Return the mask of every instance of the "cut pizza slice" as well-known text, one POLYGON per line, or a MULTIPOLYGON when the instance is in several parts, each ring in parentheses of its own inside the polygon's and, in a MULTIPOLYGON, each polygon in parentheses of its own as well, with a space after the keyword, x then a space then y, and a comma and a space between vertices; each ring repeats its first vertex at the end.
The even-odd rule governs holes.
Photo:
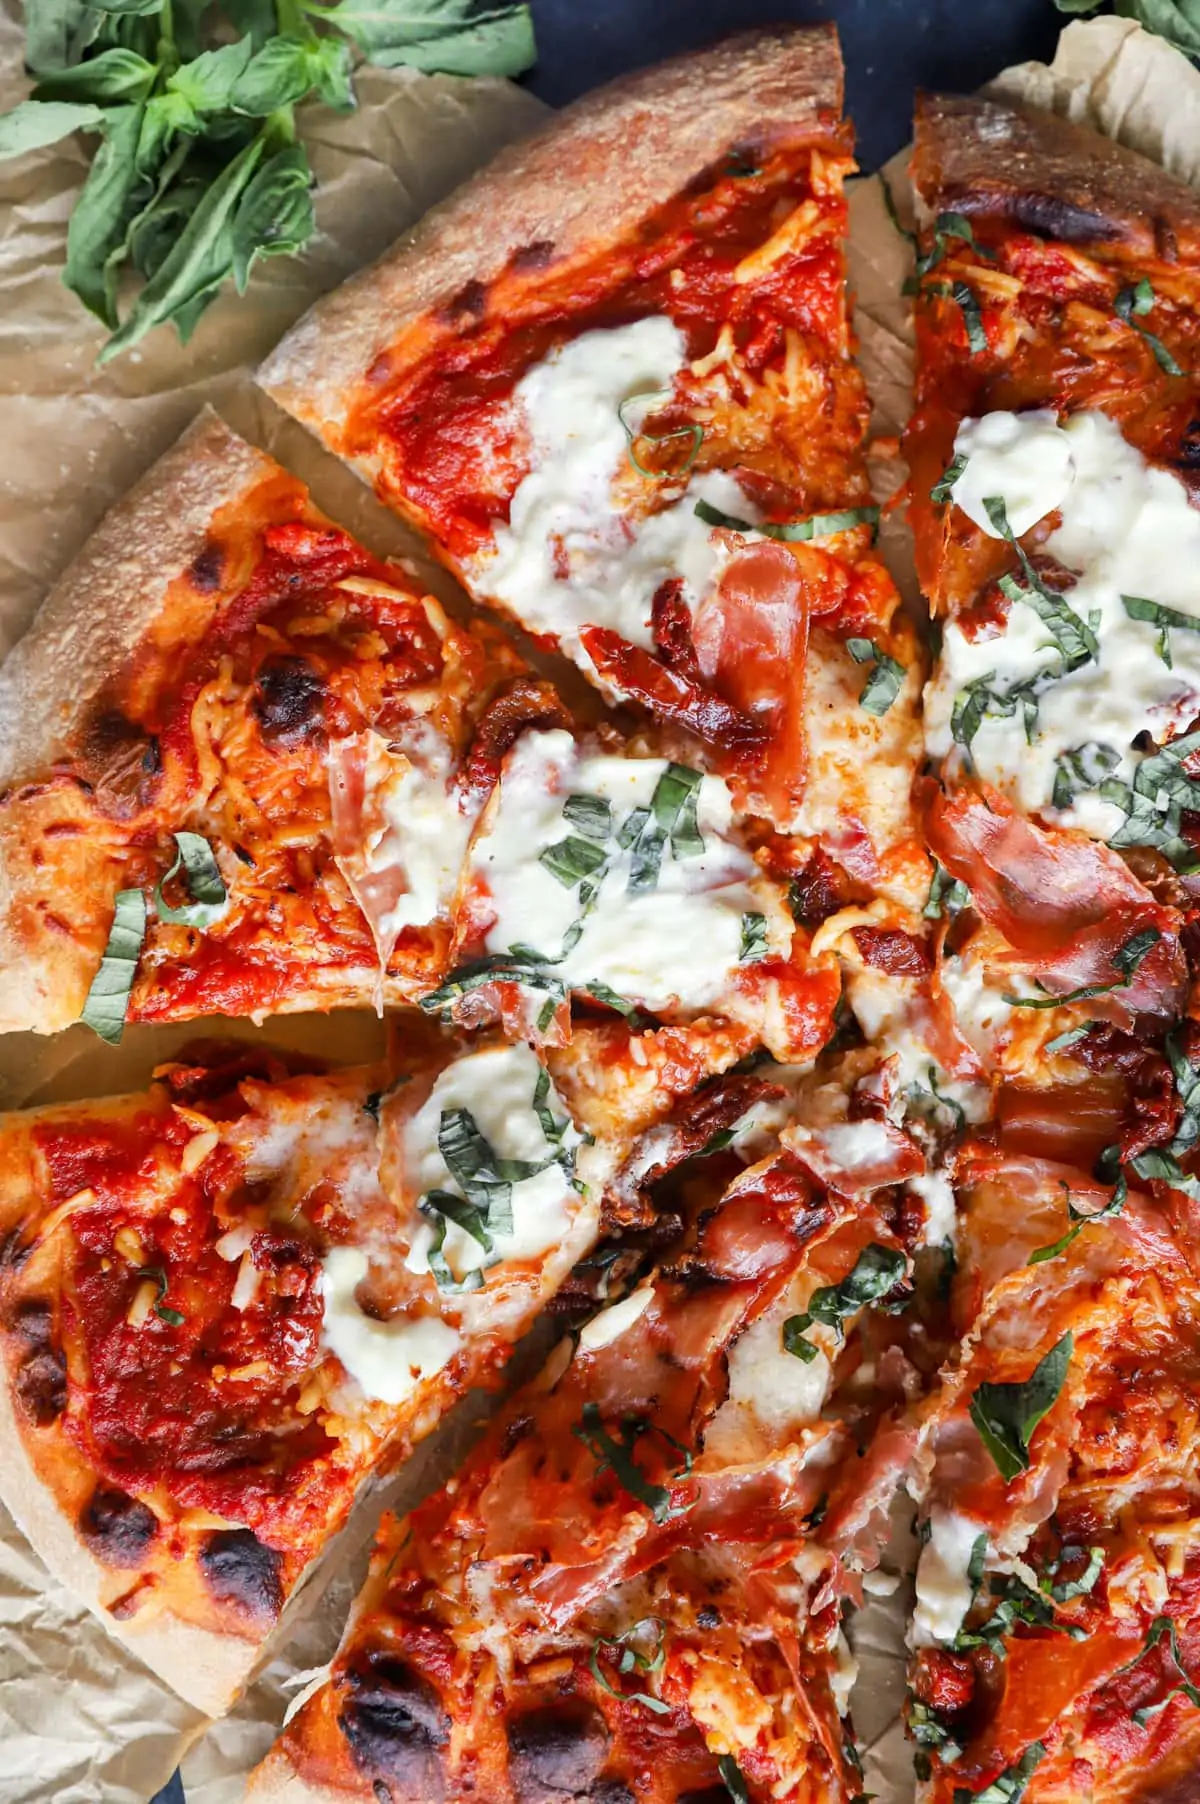
POLYGON ((984 924, 969 965, 947 975, 965 994, 991 984, 983 1009, 1007 1031, 1009 1007, 1052 1011, 1058 1001, 1086 1003, 1073 1017, 1043 1019, 1049 1041, 1093 1015, 1123 1027, 1177 1013, 1184 973, 1178 935, 1200 791, 1191 770, 1200 706, 1200 618, 1191 572, 1200 549, 1200 517, 1192 503, 1198 387, 1196 304, 1200 291, 1200 206, 1193 191, 1135 153, 1057 117, 1001 101, 926 97, 919 103, 914 178, 924 223, 918 264, 916 409, 906 437, 918 569, 933 612, 943 620, 940 651, 925 699, 925 739, 949 793, 930 800, 929 839, 950 880, 967 884, 984 924))
POLYGON ((456 1481, 400 1525, 386 1524, 371 1575, 328 1678, 303 1706, 250 1786, 253 1798, 325 1802, 341 1796, 408 1801, 476 1794, 502 1804, 561 1795, 594 1800, 785 1799, 800 1804, 847 1799, 860 1790, 852 1747, 840 1717, 847 1687, 834 1559, 812 1539, 814 1525, 859 1467, 851 1400, 884 1305, 903 1306, 909 1293, 907 1254, 879 1212, 828 1194, 796 1157, 783 1151, 747 1169, 721 1195, 711 1174, 693 1173, 689 1232, 664 1265, 584 1324, 576 1343, 562 1342, 537 1382, 514 1397, 456 1481))
MULTIPOLYGON (((364 1478, 394 1466, 470 1387, 495 1382, 511 1349, 622 1207, 607 1191, 640 1135, 652 1131, 713 1063, 711 1038, 698 1050, 678 1030, 637 1040, 621 1022, 583 1030, 554 1059, 573 1100, 527 1046, 479 1038, 466 1046, 416 1018, 384 1071, 290 1072, 271 1054, 238 1049, 163 1068, 147 1094, 10 1115, 0 1122, 0 1161, 7 1176, 0 1219, 1 1496, 46 1562, 185 1698, 213 1715, 231 1702, 310 1563, 342 1523, 364 1478)), ((723 1119, 741 1112, 734 1080, 723 1119)))
POLYGON ((851 352, 842 246, 851 136, 841 120, 842 72, 835 32, 782 30, 749 34, 607 87, 564 111, 539 135, 503 154, 374 267, 320 304, 278 348, 259 375, 270 393, 372 482, 383 499, 426 532, 469 591, 575 661, 610 700, 637 702, 679 737, 678 758, 728 777, 738 808, 822 845, 859 878, 910 892, 924 873, 908 806, 916 753, 920 650, 873 544, 875 521, 863 451, 869 407, 851 352))
POLYGON ((0 1027, 54 1031, 83 1015, 105 1037, 118 1038, 123 1022, 260 1013, 410 999, 444 975, 451 938, 451 910, 470 827, 487 793, 489 756, 476 731, 493 698, 520 685, 523 666, 496 629, 464 630, 398 566, 382 564, 315 511, 302 485, 207 412, 104 522, 61 581, 0 674, 0 1027))
POLYGON ((1198 1295, 1194 1243, 1183 1198, 1152 1200, 1121 1182, 1100 1184, 1072 1165, 980 1146, 965 1153, 960 1170, 962 1217, 954 1298, 962 1351, 926 1424, 925 1449, 914 1470, 924 1512, 908 1714, 929 1804, 969 1804, 976 1799, 1058 1804, 1084 1797, 1099 1804, 1184 1798, 1192 1791, 1200 1748, 1200 1555, 1195 1449, 1200 1417, 1195 1324, 1198 1295))

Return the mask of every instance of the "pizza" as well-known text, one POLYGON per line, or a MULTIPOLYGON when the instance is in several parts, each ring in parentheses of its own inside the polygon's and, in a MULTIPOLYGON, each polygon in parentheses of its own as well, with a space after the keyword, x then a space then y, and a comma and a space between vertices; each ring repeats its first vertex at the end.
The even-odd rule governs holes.
POLYGON ((584 1323, 574 1344, 562 1343, 535 1384, 513 1398, 459 1478, 402 1523, 385 1520, 369 1577, 327 1681, 307 1700, 251 1783, 250 1796, 305 1801, 483 1796, 502 1804, 540 1797, 677 1799, 764 1796, 790 1800, 847 1800, 861 1789, 854 1746, 842 1719, 849 1667, 819 1522, 860 1463, 848 1420, 822 1411, 828 1393, 852 1416, 866 1392, 857 1371, 888 1340, 881 1305, 901 1303, 911 1288, 906 1250, 881 1214, 828 1192, 794 1153, 779 1147, 727 1185, 694 1176, 683 1200, 691 1224, 677 1253, 584 1323))
MULTIPOLYGON (((382 1069, 294 1070, 268 1049, 201 1044, 194 1057, 162 1068, 149 1092, 88 1104, 63 1104, 0 1118, 0 1158, 6 1177, 0 1231, 0 1428, 6 1453, 0 1495, 47 1561, 185 1698, 211 1715, 229 1706, 291 1595, 343 1522, 363 1482, 392 1468, 472 1386, 494 1384, 515 1342, 637 1194, 637 1174, 622 1174, 641 1137, 681 1105, 690 1110, 713 1049, 637 1042, 625 1025, 582 1032, 554 1061, 576 1100, 578 1122, 547 1066, 523 1042, 449 1036, 416 1017, 382 1069)), ((706 1117, 718 1126, 743 1114, 749 1092, 710 1079, 706 1117)))
POLYGON ((728 779, 737 809, 790 832, 806 855, 818 845, 853 877, 910 902, 925 885, 925 865, 909 807, 922 651, 873 543, 876 520, 863 452, 869 405, 853 353, 844 290, 845 175, 853 168, 833 29, 752 33, 602 90, 558 115, 545 131, 501 156, 375 266, 318 305, 270 357, 259 378, 270 394, 372 482, 381 498, 422 530, 471 594, 579 665, 609 700, 635 703, 679 739, 679 758, 728 779))
POLYGON ((489 760, 479 729, 490 702, 522 681, 523 666, 500 635, 459 626, 397 566, 382 564, 316 511, 300 483, 206 412, 102 525, 56 588, 0 675, 0 966, 4 977, 0 1027, 55 1031, 82 1015, 107 1037, 118 1038, 125 1018, 149 1022, 411 1000, 445 974, 454 886, 489 760))

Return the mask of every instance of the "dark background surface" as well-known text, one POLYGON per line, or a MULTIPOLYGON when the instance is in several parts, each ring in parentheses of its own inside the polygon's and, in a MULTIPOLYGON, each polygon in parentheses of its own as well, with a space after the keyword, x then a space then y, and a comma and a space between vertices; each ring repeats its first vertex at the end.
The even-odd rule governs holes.
MULTIPOLYGON (((1050 56, 1063 22, 1050 0, 531 0, 541 56, 527 83, 545 101, 558 106, 630 70, 702 45, 727 32, 783 21, 800 24, 836 21, 847 70, 847 111, 856 128, 859 161, 866 171, 875 168, 909 140, 913 91, 918 87, 976 88, 1011 62, 1050 56)), ((153 1804, 183 1804, 183 1790, 176 1779, 153 1804)))

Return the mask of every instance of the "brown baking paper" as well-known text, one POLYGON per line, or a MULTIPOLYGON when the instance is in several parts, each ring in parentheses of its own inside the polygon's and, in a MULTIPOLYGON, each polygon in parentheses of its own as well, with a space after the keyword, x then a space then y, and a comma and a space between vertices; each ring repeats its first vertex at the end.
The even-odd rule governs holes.
MULTIPOLYGON (((534 126, 546 109, 514 86, 363 69, 358 75, 359 112, 344 118, 312 109, 301 124, 318 178, 318 239, 303 257, 260 265, 244 300, 222 295, 185 349, 164 329, 102 372, 92 366, 103 332, 59 283, 67 222, 85 159, 72 142, 0 167, 0 657, 25 628, 44 593, 107 509, 209 400, 241 432, 273 452, 311 484, 317 502, 380 553, 413 557, 427 578, 432 569, 411 538, 359 483, 253 387, 249 371, 314 297, 376 254, 500 145, 534 126)), ((247 1772, 265 1752, 288 1708, 333 1654, 380 1506, 406 1507, 440 1481, 465 1445, 485 1406, 470 1398, 443 1432, 421 1447, 389 1491, 363 1499, 338 1547, 304 1587, 293 1631, 228 1718, 210 1726, 157 1680, 47 1574, 17 1531, 0 1515, 0 1804, 143 1804, 182 1759, 188 1804, 238 1804, 247 1772)), ((1008 70, 997 85, 1090 123, 1146 151, 1200 186, 1200 75, 1180 56, 1127 21, 1101 20, 1067 27, 1054 65, 1008 70)), ((902 286, 911 254, 889 219, 878 177, 853 184, 850 259, 862 360, 875 405, 872 480, 884 500, 904 481, 892 439, 908 415, 912 346, 902 286)), ((904 1684, 903 1624, 911 1598, 911 1510, 898 1499, 892 1547, 848 1633, 861 1670, 852 1705, 866 1766, 865 1789, 891 1804, 912 1798, 911 1764, 898 1719, 904 1684)), ((197 1034, 194 1027, 130 1030, 115 1052, 80 1027, 48 1041, 29 1035, 0 1036, 0 1107, 133 1089, 197 1034)), ((229 1028, 347 1061, 375 1057, 383 1041, 373 1016, 345 1013, 229 1028)), ((0 0, 0 109, 27 92, 14 0, 0 0)), ((908 600, 916 600, 903 519, 887 519, 881 541, 908 600)), ((887 172, 903 214, 908 204, 902 156, 887 172)), ((535 1343, 513 1366, 531 1370, 540 1355, 535 1343)), ((452 598, 453 585, 438 571, 433 585, 452 598)))

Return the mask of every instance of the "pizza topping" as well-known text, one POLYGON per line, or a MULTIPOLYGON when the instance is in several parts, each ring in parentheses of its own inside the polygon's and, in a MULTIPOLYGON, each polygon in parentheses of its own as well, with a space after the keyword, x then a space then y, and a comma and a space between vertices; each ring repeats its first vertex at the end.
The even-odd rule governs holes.
POLYGON ((178 923, 203 930, 221 918, 228 906, 228 894, 211 846, 207 840, 195 833, 179 831, 174 834, 177 852, 174 862, 154 889, 155 910, 161 920, 178 923), (190 902, 178 907, 169 906, 164 899, 164 886, 177 876, 182 868, 190 902))
POLYGON ((394 1405, 406 1400, 423 1380, 436 1375, 450 1362, 462 1343, 459 1331, 436 1315, 403 1313, 383 1322, 365 1314, 357 1302, 357 1289, 367 1275, 370 1260, 361 1248, 341 1246, 331 1248, 322 1261, 320 1288, 323 1304, 322 1338, 366 1397, 394 1405))
POLYGON ((277 1617, 282 1606, 282 1555, 264 1543, 248 1527, 216 1531, 208 1536, 199 1551, 200 1569, 214 1599, 254 1621, 271 1622, 277 1617))
POLYGON ((905 667, 885 652, 870 638, 849 637, 846 642, 847 649, 858 664, 869 663, 872 667, 859 696, 859 704, 866 712, 879 716, 887 713, 898 696, 906 675, 905 667))
POLYGON ((833 1329, 836 1342, 844 1338, 844 1321, 868 1304, 887 1297, 904 1278, 907 1268, 905 1257, 898 1249, 871 1243, 863 1250, 849 1274, 839 1284, 815 1288, 804 1311, 788 1318, 782 1328, 783 1344, 788 1353, 809 1363, 817 1358, 820 1349, 804 1334, 816 1322, 833 1329))
POLYGON ((117 893, 114 903, 114 917, 100 965, 90 987, 80 1019, 109 1044, 120 1044, 131 994, 145 936, 147 917, 146 899, 140 889, 125 889, 117 893))
POLYGON ((134 1568, 142 1564, 148 1549, 159 1533, 159 1520, 146 1505, 123 1491, 109 1486, 101 1485, 95 1490, 85 1506, 79 1521, 80 1538, 96 1558, 113 1567, 134 1568))
POLYGON ((434 1688, 408 1665, 383 1650, 370 1650, 341 1675, 338 1721, 359 1770, 405 1785, 411 1797, 444 1797, 445 1787, 440 1751, 447 1746, 450 1721, 434 1688))
POLYGON ((628 429, 620 413, 640 397, 667 389, 686 364, 684 336, 670 318, 653 316, 619 327, 583 332, 526 372, 515 386, 514 401, 527 424, 534 464, 512 496, 508 521, 495 527, 495 552, 471 572, 482 589, 505 603, 530 631, 555 635, 567 654, 591 669, 578 632, 586 624, 608 627, 633 646, 652 648, 652 600, 663 582, 682 577, 690 603, 697 603, 714 583, 726 551, 694 512, 697 499, 745 511, 747 500, 733 476, 717 470, 691 476, 684 496, 639 517, 618 499, 613 487, 627 462, 628 429))
POLYGON ((1038 1363, 1028 1379, 1019 1383, 983 1383, 976 1388, 968 1410, 1001 1477, 1008 1481, 1030 1468, 1030 1442, 1034 1431, 1053 1406, 1063 1387, 1075 1344, 1070 1331, 1061 1338, 1038 1363))
POLYGON ((65 1353, 55 1344, 52 1314, 48 1305, 26 1301, 13 1323, 13 1330, 21 1342, 23 1350, 15 1380, 15 1396, 27 1419, 36 1427, 48 1426, 60 1417, 67 1403, 67 1367, 65 1353))
POLYGON ((916 1576, 916 1605, 912 1626, 912 1644, 917 1648, 954 1643, 970 1608, 982 1574, 982 1561, 987 1549, 987 1534, 978 1521, 937 1506, 930 1513, 916 1576))
POLYGON ((529 1047, 519 1044, 474 1051, 441 1071, 424 1103, 404 1125, 401 1152, 407 1182, 423 1213, 412 1230, 408 1270, 458 1282, 504 1260, 532 1260, 562 1242, 582 1202, 574 1181, 574 1153, 582 1139, 545 1071, 529 1047), (435 1241, 439 1262, 447 1268, 442 1278, 434 1266, 435 1241))
POLYGON ((433 728, 417 722, 397 741, 389 741, 373 730, 330 742, 328 760, 335 852, 339 866, 370 924, 383 972, 402 933, 410 927, 426 926, 447 912, 454 896, 477 807, 464 807, 452 783, 453 763, 449 746, 433 728))
MULTIPOLYGON (((1024 575, 999 578, 1012 606, 995 631, 969 638, 958 620, 947 621, 939 663, 926 696, 926 737, 931 755, 945 757, 956 739, 967 745, 976 768, 1031 813, 1043 812, 1116 843, 1156 843, 1146 830, 1169 812, 1170 796, 1136 782, 1147 757, 1143 734, 1161 743, 1200 713, 1200 621, 1189 573, 1200 556, 1200 519, 1177 475, 1147 462, 1105 414, 1084 410, 1059 425, 1052 412, 996 413, 964 422, 954 443, 963 463, 949 490, 953 503, 988 538, 1018 541, 1041 521, 1039 551, 1075 575, 1068 599, 1046 583, 1019 546, 1024 575), (1081 753, 1081 722, 1104 751, 1104 768, 1074 768, 1081 753), (1136 838, 1127 821, 1136 812, 1146 822, 1136 838)), ((1162 823, 1177 838, 1179 825, 1162 823)))
MULTIPOLYGON (((548 968, 567 986, 600 995, 605 991, 649 1009, 712 1007, 726 991, 743 954, 743 916, 762 914, 755 862, 731 842, 731 801, 725 782, 660 760, 582 753, 569 733, 532 733, 521 739, 505 765, 497 807, 472 845, 470 867, 493 918, 484 942, 491 954, 519 953, 548 968), (602 843, 578 831, 580 796, 607 806, 611 835, 602 843), (567 808, 575 809, 575 833, 567 808)), ((773 950, 777 927, 768 919, 766 940, 773 950)))
POLYGON ((312 735, 324 722, 324 689, 319 675, 307 659, 293 655, 277 655, 267 658, 259 668, 255 682, 253 708, 268 743, 289 747, 312 735))

